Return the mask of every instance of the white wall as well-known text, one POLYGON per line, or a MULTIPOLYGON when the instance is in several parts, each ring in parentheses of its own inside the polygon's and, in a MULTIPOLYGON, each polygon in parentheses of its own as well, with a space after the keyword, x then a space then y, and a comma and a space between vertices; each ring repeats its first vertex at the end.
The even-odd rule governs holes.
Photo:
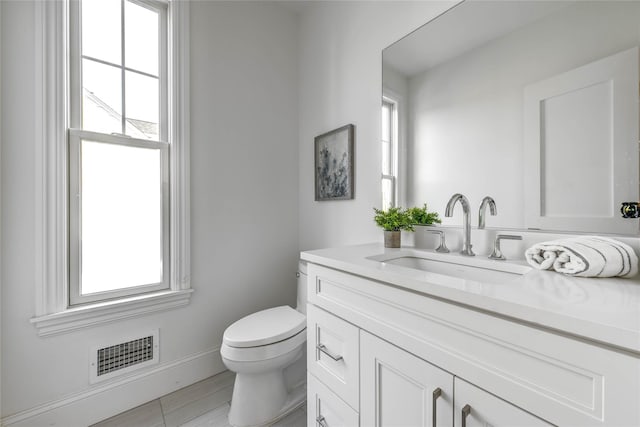
MULTIPOLYGON (((1 160, 2 144, 2 104, 0 101, 0 192, 2 188, 2 164, 1 160)), ((0 309, 2 306, 2 259, 1 244, 0 247, 0 309)), ((2 317, 0 313, 0 368, 2 365, 2 317)), ((0 371, 0 419, 2 419, 2 383, 1 368, 0 371)), ((2 30, 1 32, 2 24, 2 6, 0 3, 0 51, 2 51, 2 30)), ((0 196, 0 224, 2 224, 2 201, 0 196)), ((2 59, 0 54, 0 82, 2 81, 2 59)), ((0 226, 0 243, 2 240, 2 230, 0 226)), ((0 100, 2 96, 2 89, 0 84, 0 100)))
POLYGON ((380 177, 380 132, 382 80, 381 75, 381 50, 457 2, 426 1, 416 2, 393 1, 371 2, 346 1, 342 2, 316 2, 302 12, 300 27, 300 120, 299 124, 300 164, 299 190, 300 222, 300 246, 301 250, 382 240, 382 234, 373 221, 373 207, 379 207, 381 202, 380 177), (313 137, 351 122, 356 126, 355 147, 355 199, 350 201, 314 202, 314 176, 313 137))
POLYGON ((524 88, 528 85, 638 45, 638 20, 640 5, 633 2, 606 3, 578 2, 574 6, 566 7, 548 17, 500 38, 409 79, 410 106, 409 131, 408 145, 409 173, 408 203, 420 204, 424 201, 441 213, 443 224, 460 225, 463 211, 457 207, 452 218, 444 218, 442 214, 450 195, 460 192, 468 197, 474 210, 473 223, 477 224, 477 210, 483 197, 489 195, 495 199, 498 209, 498 217, 487 216, 487 226, 510 228, 524 228, 524 185, 523 126, 524 88))
MULTIPOLYGON (((193 1, 191 8, 191 78, 192 286, 195 292, 188 307, 40 339, 29 320, 34 314, 34 174, 34 9, 32 1, 2 1, 2 145, 1 158, 2 246, 2 415, 9 418, 46 404, 73 403, 97 389, 88 384, 88 351, 92 343, 154 328, 160 328, 160 368, 176 365, 185 366, 181 374, 159 383, 139 381, 121 385, 110 405, 94 407, 91 413, 77 414, 73 422, 83 426, 223 370, 217 353, 225 327, 236 319, 255 310, 281 304, 294 304, 298 250, 297 175, 298 171, 297 120, 297 20, 294 13, 270 2, 253 3, 193 1), (192 360, 202 361, 191 370, 192 360)), ((44 417, 39 422, 69 424, 44 417)), ((33 425, 34 419, 23 422, 33 425)))

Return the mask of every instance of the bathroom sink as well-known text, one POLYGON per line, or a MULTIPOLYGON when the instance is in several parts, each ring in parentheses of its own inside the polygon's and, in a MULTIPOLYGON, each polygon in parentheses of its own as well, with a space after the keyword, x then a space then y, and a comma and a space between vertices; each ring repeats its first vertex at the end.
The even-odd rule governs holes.
POLYGON ((472 281, 478 282, 506 284, 517 279, 532 270, 530 266, 515 262, 490 260, 480 257, 468 257, 457 254, 444 254, 413 250, 404 250, 399 252, 387 253, 369 257, 368 259, 382 263, 386 266, 397 266, 472 281))

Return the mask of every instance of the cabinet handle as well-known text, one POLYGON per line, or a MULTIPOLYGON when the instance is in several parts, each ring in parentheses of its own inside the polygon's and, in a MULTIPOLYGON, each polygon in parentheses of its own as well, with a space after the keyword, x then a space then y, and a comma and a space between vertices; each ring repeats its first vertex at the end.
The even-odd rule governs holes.
POLYGON ((339 355, 335 355, 330 352, 326 347, 324 344, 318 344, 316 347, 317 349, 335 361, 343 360, 343 356, 339 355))
POLYGON ((469 406, 468 404, 463 407, 461 412, 462 416, 462 427, 466 427, 466 419, 469 414, 470 414, 471 410, 470 404, 469 406))
POLYGON ((442 391, 441 388, 437 388, 433 391, 432 396, 432 427, 436 427, 437 421, 437 399, 442 395, 442 391))
POLYGON ((321 415, 316 418, 316 420, 317 424, 321 427, 328 427, 325 419, 324 416, 321 415))

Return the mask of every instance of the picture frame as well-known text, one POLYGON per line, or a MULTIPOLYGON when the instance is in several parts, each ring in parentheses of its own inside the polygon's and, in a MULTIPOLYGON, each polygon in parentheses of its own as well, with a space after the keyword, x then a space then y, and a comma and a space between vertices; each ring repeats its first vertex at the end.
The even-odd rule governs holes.
POLYGON ((354 140, 355 128, 354 124, 348 124, 314 138, 315 178, 315 201, 349 200, 354 198, 354 140))

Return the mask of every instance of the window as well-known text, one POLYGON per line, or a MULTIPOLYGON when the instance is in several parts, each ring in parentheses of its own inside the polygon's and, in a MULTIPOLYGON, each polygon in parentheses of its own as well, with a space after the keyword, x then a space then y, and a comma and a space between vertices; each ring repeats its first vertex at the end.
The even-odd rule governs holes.
POLYGON ((169 288, 168 218, 168 175, 169 145, 167 136, 166 21, 167 5, 159 2, 128 0, 83 0, 71 2, 70 39, 71 43, 69 159, 70 202, 70 305, 78 304, 169 288))
POLYGON ((191 295, 189 269, 189 91, 189 15, 188 2, 172 0, 69 0, 52 2, 36 2, 36 91, 41 109, 36 113, 38 177, 36 181, 38 196, 36 234, 38 239, 35 325, 40 335, 48 335, 187 304, 191 295))
POLYGON ((382 133, 381 137, 382 169, 381 181, 382 195, 382 209, 386 210, 397 205, 397 180, 398 160, 397 103, 385 97, 382 103, 382 133))

